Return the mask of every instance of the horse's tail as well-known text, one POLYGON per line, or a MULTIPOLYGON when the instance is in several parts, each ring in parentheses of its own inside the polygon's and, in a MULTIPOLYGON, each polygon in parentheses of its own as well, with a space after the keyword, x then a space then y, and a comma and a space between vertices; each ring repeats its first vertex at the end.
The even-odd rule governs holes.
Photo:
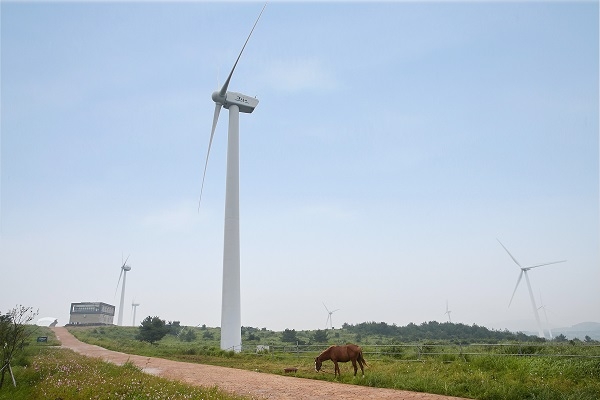
POLYGON ((368 365, 365 359, 364 360, 362 349, 359 352, 358 358, 357 358, 360 364, 361 363, 365 365, 363 366, 368 366, 368 365))

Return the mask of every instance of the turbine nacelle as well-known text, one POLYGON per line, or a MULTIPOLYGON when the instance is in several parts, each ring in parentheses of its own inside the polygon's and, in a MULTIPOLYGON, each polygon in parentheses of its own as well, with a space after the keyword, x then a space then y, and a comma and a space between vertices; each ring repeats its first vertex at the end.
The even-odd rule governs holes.
POLYGON ((122 268, 124 271, 130 271, 131 269, 132 268, 128 265, 123 265, 122 268))
POLYGON ((212 93, 212 98, 214 102, 221 105, 228 110, 231 105, 236 105, 239 107, 239 111, 245 113, 252 113, 258 104, 259 101, 256 98, 247 96, 243 94, 235 92, 226 92, 225 95, 221 95, 220 91, 216 91, 212 93))

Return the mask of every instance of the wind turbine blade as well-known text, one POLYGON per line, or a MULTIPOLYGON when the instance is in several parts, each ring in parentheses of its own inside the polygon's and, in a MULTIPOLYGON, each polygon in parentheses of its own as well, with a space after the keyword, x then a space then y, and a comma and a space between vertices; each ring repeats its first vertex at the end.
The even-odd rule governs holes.
POLYGON ((517 289, 520 282, 523 276, 523 270, 521 270, 521 271, 514 290, 509 303, 509 308, 511 304, 517 289))
MULTIPOLYGON (((124 269, 122 267, 121 270, 117 285, 115 291, 115 297, 117 292, 124 269)), ((124 263, 123 265, 125 265, 124 263)))
POLYGON ((219 93, 221 97, 225 96, 229 84, 232 76, 239 60, 252 34, 263 12, 266 7, 267 3, 266 2, 262 9, 247 38, 239 54, 229 75, 219 93))
POLYGON ((516 264, 521 268, 523 268, 520 264, 513 256, 503 244, 497 238, 497 240, 504 249, 509 255, 516 264))
POLYGON ((215 108, 212 127, 207 153, 203 175, 200 195, 198 207, 199 212, 201 201, 206 173, 208 161, 213 139, 219 116, 222 105, 216 102, 215 108))
POLYGON ((123 268, 125 266, 127 262, 129 257, 131 256, 129 254, 123 263, 122 266, 123 268))
POLYGON ((529 269, 530 269, 543 266, 554 264, 566 262, 568 260, 560 260, 562 261, 557 261, 546 263, 536 265, 529 267, 526 268, 529 269))
POLYGON ((329 314, 330 311, 329 310, 324 303, 322 303, 329 314))

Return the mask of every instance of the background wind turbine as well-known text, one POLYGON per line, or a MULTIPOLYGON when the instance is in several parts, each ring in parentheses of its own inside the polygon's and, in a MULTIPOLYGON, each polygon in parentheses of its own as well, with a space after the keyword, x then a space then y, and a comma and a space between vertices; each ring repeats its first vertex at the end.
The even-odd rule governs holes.
POLYGON ((326 323, 326 327, 327 329, 327 324, 329 324, 329 328, 332 329, 333 329, 332 318, 332 314, 337 311, 340 309, 338 309, 331 311, 327 308, 327 306, 323 303, 324 306, 328 313, 328 315, 326 323))
POLYGON ((547 315, 546 307, 543 302, 541 294, 541 291, 540 293, 540 302, 541 306, 537 308, 539 309, 543 309, 544 314, 547 328, 549 333, 550 339, 553 339, 553 335, 551 331, 551 329, 547 315))
POLYGON ((258 104, 258 100, 240 93, 227 91, 231 79, 238 62, 266 6, 265 3, 236 60, 230 73, 221 89, 212 93, 212 98, 215 103, 215 107, 212 127, 204 169, 199 204, 200 206, 210 151, 221 107, 229 109, 229 120, 227 154, 226 198, 225 203, 224 242, 223 263, 222 309, 221 316, 221 349, 241 350, 241 311, 240 288, 240 244, 239 221, 239 112, 252 113, 258 104))
POLYGON ((500 241, 497 238, 497 240, 504 249, 521 270, 514 290, 509 303, 509 308, 520 282, 524 274, 526 280, 531 302, 538 328, 539 337, 545 337, 541 324, 537 307, 535 301, 529 278, 527 273, 530 269, 553 264, 565 262, 566 260, 557 261, 534 265, 532 266, 523 267, 500 241))
POLYGON ((135 326, 136 314, 137 307, 141 304, 137 303, 135 303, 135 298, 132 302, 132 312, 133 316, 132 321, 132 326, 135 326))
POLYGON ((121 266, 121 270, 119 278, 115 292, 115 295, 118 288, 119 284, 121 280, 121 276, 123 278, 121 295, 120 302, 118 318, 117 325, 122 327, 123 323, 123 312, 125 292, 126 277, 126 273, 131 270, 130 266, 126 264, 128 260, 129 256, 128 256, 121 266))
POLYGON ((451 315, 450 317, 451 312, 448 307, 448 301, 446 301, 446 310, 445 314, 449 315, 448 316, 448 322, 451 323, 451 315))

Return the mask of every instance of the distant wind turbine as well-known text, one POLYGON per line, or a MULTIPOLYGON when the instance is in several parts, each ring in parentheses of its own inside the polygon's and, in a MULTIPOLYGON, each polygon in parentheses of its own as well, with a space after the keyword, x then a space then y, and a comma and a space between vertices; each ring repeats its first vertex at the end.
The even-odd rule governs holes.
MULTIPOLYGON (((238 62, 265 8, 265 3, 236 60, 230 73, 221 89, 212 93, 212 98, 215 103, 215 107, 211 133, 207 152, 198 208, 200 206, 210 151, 221 108, 223 107, 229 110, 229 120, 227 154, 227 163, 224 238, 223 269, 221 327, 221 349, 239 351, 241 350, 241 310, 240 287, 240 240, 239 217, 239 112, 252 113, 258 104, 258 100, 240 93, 227 91, 231 79, 238 62)), ((226 34, 231 34, 231 29, 226 29, 226 34)))
POLYGON ((541 294, 541 291, 540 294, 540 302, 542 305, 537 309, 543 309, 544 314, 547 328, 549 333, 550 339, 553 339, 553 335, 551 331, 551 329, 548 318, 547 314, 546 307, 543 302, 541 294))
POLYGON ((118 288, 121 280, 121 276, 123 278, 120 302, 118 318, 117 326, 123 326, 123 313, 125 293, 126 277, 126 273, 131 270, 130 266, 126 264, 128 260, 129 256, 128 256, 121 266, 121 270, 119 278, 115 292, 115 295, 118 288))
POLYGON ((132 326, 135 326, 136 314, 137 307, 141 305, 139 303, 135 303, 135 298, 132 302, 132 311, 133 315, 132 322, 132 326))
POLYGON ((323 303, 324 306, 328 313, 328 315, 326 323, 326 327, 327 329, 327 324, 329 324, 329 329, 333 329, 332 316, 333 313, 337 311, 339 311, 339 309, 338 309, 331 311, 327 308, 327 306, 323 303))
POLYGON ((445 314, 449 315, 448 316, 448 321, 449 323, 453 322, 451 320, 451 315, 450 317, 451 312, 448 307, 448 301, 446 301, 446 310, 445 314))
POLYGON ((536 306, 534 297, 529 278, 527 272, 531 269, 543 266, 559 263, 566 262, 566 260, 557 261, 534 265, 532 266, 523 267, 500 241, 498 238, 497 240, 504 249, 515 263, 521 270, 514 290, 509 303, 509 308, 511 304, 515 294, 523 275, 525 276, 531 302, 538 328, 539 337, 545 338, 545 336, 541 324, 540 320, 537 306, 536 306))

